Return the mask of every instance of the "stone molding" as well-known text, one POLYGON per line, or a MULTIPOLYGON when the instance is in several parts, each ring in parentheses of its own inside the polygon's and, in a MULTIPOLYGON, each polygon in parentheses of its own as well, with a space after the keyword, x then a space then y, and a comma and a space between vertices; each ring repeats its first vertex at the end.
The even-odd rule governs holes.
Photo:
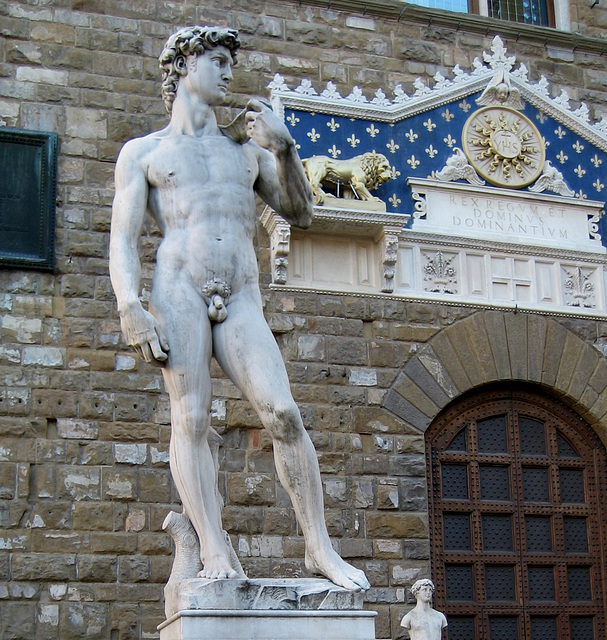
POLYGON ((414 356, 408 361, 384 399, 383 406, 409 425, 424 433, 435 418, 452 400, 473 389, 496 382, 523 381, 538 385, 550 393, 560 396, 563 401, 573 407, 607 445, 607 359, 596 349, 554 319, 537 315, 491 311, 480 311, 447 327, 435 336, 414 356))

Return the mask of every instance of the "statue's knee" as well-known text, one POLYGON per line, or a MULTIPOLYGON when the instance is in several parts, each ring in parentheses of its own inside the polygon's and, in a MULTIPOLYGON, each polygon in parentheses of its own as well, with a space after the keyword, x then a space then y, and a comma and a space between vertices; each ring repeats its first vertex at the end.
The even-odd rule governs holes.
POLYGON ((272 432, 274 436, 280 438, 287 440, 291 440, 299 435, 303 429, 303 426, 300 413, 297 406, 294 402, 284 405, 276 405, 271 413, 272 432))
POLYGON ((208 437, 210 426, 210 416, 209 411, 198 405, 193 405, 186 403, 181 406, 177 420, 173 420, 173 428, 182 435, 194 441, 199 441, 200 439, 208 437))

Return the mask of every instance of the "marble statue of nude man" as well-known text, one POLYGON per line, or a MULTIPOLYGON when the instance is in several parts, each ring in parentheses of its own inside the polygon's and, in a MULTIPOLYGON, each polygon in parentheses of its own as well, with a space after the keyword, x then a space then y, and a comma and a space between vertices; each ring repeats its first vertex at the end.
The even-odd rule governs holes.
POLYGON ((416 606, 404 616, 400 625, 409 631, 410 640, 441 640, 442 634, 442 630, 448 626, 447 620, 444 614, 432 608, 431 603, 434 591, 434 585, 432 581, 428 579, 422 579, 415 582, 411 587, 411 591, 417 602, 416 606))
POLYGON ((110 245, 110 272, 125 340, 149 363, 161 367, 171 402, 170 466, 182 503, 200 541, 201 577, 213 579, 245 577, 223 532, 214 463, 209 443, 211 394, 210 362, 212 355, 256 410, 273 440, 275 462, 280 481, 288 492, 305 539, 307 568, 352 591, 370 587, 363 572, 344 562, 333 549, 325 526, 321 479, 316 454, 292 396, 280 351, 264 318, 253 239, 256 225, 255 193, 294 226, 307 228, 313 216, 313 197, 293 141, 285 125, 265 104, 250 100, 242 121, 243 136, 228 135, 218 125, 213 108, 225 100, 239 43, 237 31, 221 28, 195 27, 183 29, 170 37, 160 58, 163 75, 163 98, 171 119, 164 129, 126 143, 117 159, 110 245), (141 268, 137 248, 146 210, 155 219, 163 236, 157 254, 149 310, 144 309, 139 298, 141 268))

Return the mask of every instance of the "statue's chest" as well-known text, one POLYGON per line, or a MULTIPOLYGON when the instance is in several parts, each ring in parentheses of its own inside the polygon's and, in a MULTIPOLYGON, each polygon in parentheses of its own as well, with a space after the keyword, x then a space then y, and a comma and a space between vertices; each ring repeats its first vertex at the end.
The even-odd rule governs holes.
POLYGON ((198 139, 183 136, 175 139, 164 141, 156 150, 150 160, 148 171, 148 179, 151 185, 158 188, 176 188, 186 186, 212 187, 226 185, 238 185, 252 188, 255 178, 251 160, 241 147, 224 137, 213 137, 198 139))

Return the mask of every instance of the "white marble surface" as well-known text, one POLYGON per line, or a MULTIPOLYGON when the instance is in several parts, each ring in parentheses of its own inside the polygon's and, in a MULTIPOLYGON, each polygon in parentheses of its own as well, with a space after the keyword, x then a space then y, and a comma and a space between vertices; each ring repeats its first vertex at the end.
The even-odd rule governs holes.
POLYGON ((337 586, 325 579, 234 579, 219 580, 193 579, 181 582, 174 595, 179 610, 159 627, 161 640, 316 640, 375 640, 374 621, 376 613, 362 610, 363 596, 361 592, 353 592, 337 586))

